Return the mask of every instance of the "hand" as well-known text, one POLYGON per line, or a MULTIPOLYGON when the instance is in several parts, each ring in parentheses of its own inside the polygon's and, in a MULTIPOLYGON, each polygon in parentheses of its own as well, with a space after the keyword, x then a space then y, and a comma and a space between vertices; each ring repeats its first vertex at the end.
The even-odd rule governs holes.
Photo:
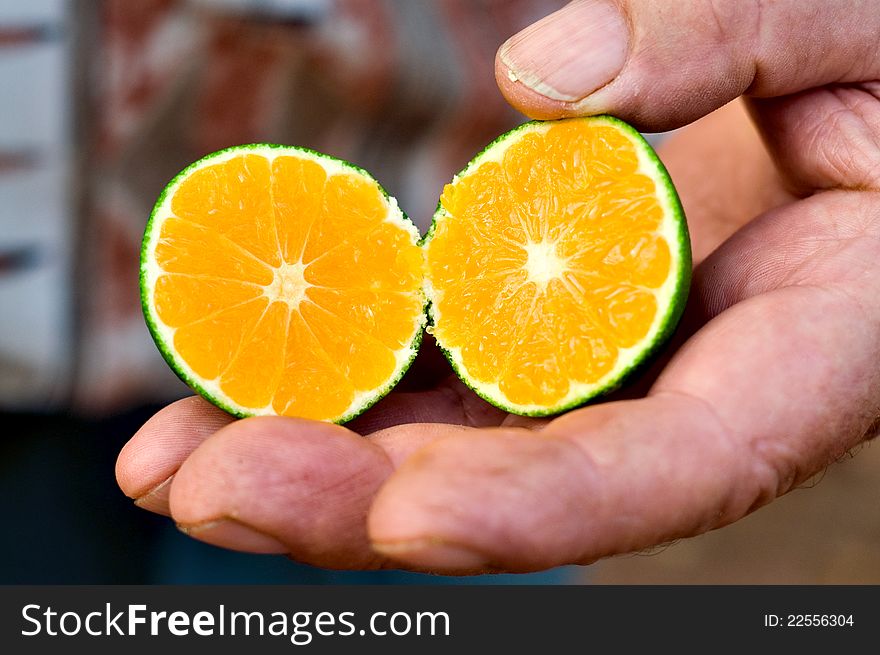
POLYGON ((698 261, 680 345, 639 397, 588 406, 549 421, 519 419, 489 407, 426 360, 409 377, 424 388, 398 391, 348 428, 289 418, 232 419, 198 398, 185 399, 161 411, 140 430, 119 456, 118 478, 123 490, 147 509, 171 515, 192 537, 240 550, 283 553, 312 564, 341 568, 404 567, 458 573, 492 570, 528 571, 600 558, 696 534, 731 523, 803 482, 877 431, 880 408, 880 218, 880 16, 874 0, 835 2, 825 0, 715 1, 587 0, 575 2, 507 41, 496 60, 498 83, 510 102, 530 116, 545 118, 608 112, 653 132, 686 125, 743 94, 775 167, 733 105, 674 135, 662 153, 684 198, 698 261))

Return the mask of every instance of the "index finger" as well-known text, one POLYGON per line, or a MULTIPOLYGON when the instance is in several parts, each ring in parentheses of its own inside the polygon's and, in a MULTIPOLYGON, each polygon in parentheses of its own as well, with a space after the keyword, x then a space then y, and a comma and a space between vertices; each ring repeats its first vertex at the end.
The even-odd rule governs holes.
POLYGON ((171 479, 185 459, 203 442, 218 430, 234 421, 233 417, 198 396, 191 396, 174 402, 165 407, 147 421, 124 447, 117 458, 116 471, 117 482, 124 493, 143 509, 169 516, 168 501, 171 479))

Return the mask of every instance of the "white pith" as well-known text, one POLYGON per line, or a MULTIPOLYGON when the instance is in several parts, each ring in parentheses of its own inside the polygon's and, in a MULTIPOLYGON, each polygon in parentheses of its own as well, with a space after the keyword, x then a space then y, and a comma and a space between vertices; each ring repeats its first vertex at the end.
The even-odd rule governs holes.
POLYGON ((534 241, 527 243, 525 247, 527 258, 525 269, 527 276, 527 281, 534 283, 539 290, 544 290, 552 279, 561 279, 567 269, 567 261, 559 256, 555 243, 545 240, 543 241, 534 241))
MULTIPOLYGON (((328 177, 339 174, 368 176, 362 172, 337 160, 295 148, 256 146, 248 148, 234 148, 210 156, 188 171, 188 175, 177 178, 166 190, 162 204, 154 210, 152 223, 144 245, 147 255, 141 265, 147 295, 145 310, 158 339, 170 354, 185 379, 224 404, 228 410, 247 415, 277 415, 271 403, 263 407, 246 407, 232 400, 220 387, 219 378, 207 379, 197 374, 182 357, 178 356, 174 347, 175 329, 165 324, 156 313, 153 295, 157 280, 164 272, 154 258, 163 222, 174 215, 171 210, 172 198, 185 179, 197 170, 249 154, 260 155, 271 161, 278 156, 291 156, 312 161, 322 166, 328 177)), ((350 405, 338 416, 326 420, 341 421, 358 414, 367 406, 386 393, 395 384, 414 357, 418 348, 417 339, 427 320, 421 312, 414 318, 413 329, 407 346, 394 351, 395 366, 387 380, 372 390, 356 391, 350 405)), ((274 269, 273 281, 263 288, 263 296, 271 302, 283 302, 292 310, 297 308, 301 302, 309 302, 306 292, 311 285, 305 280, 304 271, 309 266, 301 261, 291 263, 283 262, 274 269)), ((383 220, 407 231, 414 245, 419 241, 418 229, 405 218, 394 198, 383 195, 382 200, 388 210, 383 220)))
MULTIPOLYGON (((614 122, 595 117, 593 124, 600 125, 604 123, 613 127, 633 143, 639 164, 637 171, 655 180, 657 198, 663 212, 663 219, 656 233, 664 237, 670 249, 670 270, 665 282, 657 289, 646 289, 655 295, 658 309, 648 333, 632 348, 619 348, 616 363, 610 371, 593 383, 570 380, 569 392, 550 407, 543 405, 525 405, 511 401, 496 382, 488 382, 476 379, 468 370, 463 361, 461 347, 450 347, 437 340, 445 350, 455 367, 477 393, 512 412, 523 414, 540 414, 551 413, 557 408, 569 407, 609 387, 643 354, 648 344, 654 343, 673 308, 672 299, 676 292, 683 262, 689 261, 688 253, 683 252, 676 215, 677 202, 665 184, 658 180, 657 166, 643 144, 618 127, 614 122)), ((526 245, 528 257, 525 269, 529 280, 537 285, 539 291, 554 277, 561 277, 565 270, 565 261, 557 256, 552 243, 539 242, 526 245)), ((507 149, 528 133, 543 134, 552 127, 553 122, 532 124, 523 131, 517 131, 494 144, 471 162, 461 173, 454 178, 453 183, 475 171, 481 165, 488 162, 501 162, 507 149)), ((434 323, 439 326, 442 322, 437 293, 428 279, 426 283, 426 293, 432 302, 431 311, 434 323)), ((441 205, 435 216, 435 229, 450 216, 441 205)))
POLYGON ((299 305, 306 296, 306 292, 312 285, 307 282, 304 275, 307 267, 301 260, 293 263, 282 262, 279 266, 274 268, 274 280, 264 288, 264 294, 270 302, 285 302, 290 309, 298 309, 299 305))

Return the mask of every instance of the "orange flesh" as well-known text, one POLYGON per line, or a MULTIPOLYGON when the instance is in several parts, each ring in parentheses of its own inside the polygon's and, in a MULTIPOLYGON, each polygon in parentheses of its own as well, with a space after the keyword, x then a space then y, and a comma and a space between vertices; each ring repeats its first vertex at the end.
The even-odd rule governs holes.
POLYGON ((548 406, 561 401, 569 393, 572 382, 595 383, 614 368, 622 349, 634 346, 647 336, 658 310, 656 292, 671 274, 670 246, 659 230, 663 214, 653 180, 639 172, 635 145, 615 127, 563 121, 543 133, 528 133, 507 149, 500 163, 489 161, 445 188, 440 202, 448 216, 439 222, 428 246, 427 263, 437 321, 433 334, 446 349, 459 349, 461 364, 472 378, 481 383, 496 383, 510 402, 520 405, 548 406))
POLYGON ((152 299, 159 319, 173 330, 173 348, 198 376, 215 383, 233 402, 247 409, 271 409, 273 413, 329 420, 339 419, 351 406, 357 392, 368 392, 389 383, 397 365, 396 352, 410 346, 422 311, 422 255, 411 232, 385 219, 389 209, 377 183, 354 174, 327 174, 322 166, 306 158, 284 155, 272 159, 248 153, 199 169, 183 181, 171 199, 170 214, 164 217, 154 257, 162 272, 156 280, 152 299))

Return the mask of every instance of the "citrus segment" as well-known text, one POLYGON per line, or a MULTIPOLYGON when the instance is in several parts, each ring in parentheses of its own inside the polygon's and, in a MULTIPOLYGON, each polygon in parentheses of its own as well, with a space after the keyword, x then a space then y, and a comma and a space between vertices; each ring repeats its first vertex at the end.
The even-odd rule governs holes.
POLYGON ((185 353, 186 362, 196 375, 208 379, 215 379, 225 370, 239 350, 245 337, 249 335, 270 303, 265 298, 260 297, 255 300, 208 315, 203 319, 185 325, 173 331, 173 347, 176 352, 185 353))
POLYGON ((406 345, 411 336, 405 321, 383 322, 380 318, 386 315, 401 316, 411 316, 422 309, 423 303, 422 299, 403 293, 382 293, 365 289, 351 288, 343 290, 324 287, 311 286, 307 292, 307 297, 318 306, 324 309, 360 331, 368 334, 394 351, 406 345))
MULTIPOLYGON (((503 157, 502 172, 507 186, 520 202, 520 211, 525 210, 531 216, 533 210, 543 204, 542 200, 551 194, 551 182, 550 169, 545 154, 545 146, 544 139, 535 134, 526 134, 509 148, 503 157)), ((540 212, 535 212, 534 217, 540 220, 540 212)))
POLYGON ((312 259, 305 270, 305 279, 309 284, 340 289, 368 289, 404 292, 421 287, 423 278, 423 263, 421 251, 410 242, 413 236, 386 222, 377 224, 374 228, 355 235, 351 232, 338 235, 339 241, 312 259))
POLYGON ((301 315, 311 330, 322 350, 358 391, 372 389, 388 377, 394 369, 396 363, 393 351, 368 334, 356 329, 333 314, 312 303, 304 303, 301 309, 301 315))
POLYGON ((213 277, 171 273, 159 276, 156 282, 156 309, 158 317, 169 327, 181 327, 211 316, 215 313, 257 298, 263 294, 263 288, 257 284, 213 277), (206 305, 197 305, 188 300, 194 297, 207 298, 206 305))
POLYGON ((268 161, 265 157, 254 155, 244 155, 196 172, 183 182, 173 197, 171 209, 175 216, 208 228, 213 232, 219 233, 268 264, 276 266, 280 263, 271 195, 263 191, 269 187, 270 170, 268 161))
MULTIPOLYGON (((524 285, 496 297, 490 312, 480 311, 479 318, 456 335, 466 359, 473 363, 471 372, 476 379, 486 382, 491 382, 508 369, 511 357, 519 344, 520 333, 516 328, 516 311, 532 312, 537 296, 529 286, 524 285)), ((470 297, 473 302, 478 302, 486 296, 473 291, 470 297)), ((466 317, 461 318, 467 322, 466 317)))
POLYGON ((311 262, 334 248, 344 244, 366 245, 359 239, 366 233, 378 227, 387 210, 380 189, 375 182, 351 176, 334 176, 327 181, 323 194, 323 203, 307 237, 303 258, 303 262, 311 262))
POLYGON ((596 306, 596 314, 601 332, 609 337, 616 345, 626 348, 634 346, 647 335, 657 311, 657 302, 654 294, 646 290, 632 287, 613 285, 595 289, 590 301, 596 306))
POLYGON ((270 403, 276 391, 284 362, 283 354, 291 311, 285 302, 277 301, 269 304, 250 333, 241 342, 239 349, 230 363, 220 374, 219 385, 221 390, 240 404, 249 407, 264 407, 270 403))
POLYGON ((535 415, 555 414, 613 389, 669 337, 683 310, 690 274, 690 248, 683 213, 667 173, 649 145, 633 128, 609 116, 529 123, 497 139, 445 187, 426 244, 427 285, 434 336, 463 380, 485 399, 512 412, 535 415))
POLYGON ((285 414, 338 422, 348 420, 382 397, 399 379, 415 355, 424 322, 423 260, 416 229, 371 176, 345 162, 300 148, 256 144, 214 153, 190 166, 170 183, 155 206, 145 233, 141 265, 141 294, 148 327, 167 361, 182 378, 211 401, 236 415, 285 414))
POLYGON ((279 156, 272 162, 272 196, 274 201, 276 228, 282 255, 286 262, 303 260, 305 242, 315 221, 320 214, 327 174, 321 165, 309 160, 290 156, 279 156))
POLYGON ((355 391, 353 386, 326 355, 299 313, 291 313, 284 362, 285 367, 280 383, 273 399, 273 408, 278 415, 292 415, 316 419, 343 414, 355 401, 355 391))
POLYGON ((165 220, 160 229, 160 239, 155 248, 155 260, 163 272, 210 276, 211 278, 239 280, 264 285, 272 280, 272 270, 270 266, 221 234, 207 227, 201 226, 172 216, 165 220))

